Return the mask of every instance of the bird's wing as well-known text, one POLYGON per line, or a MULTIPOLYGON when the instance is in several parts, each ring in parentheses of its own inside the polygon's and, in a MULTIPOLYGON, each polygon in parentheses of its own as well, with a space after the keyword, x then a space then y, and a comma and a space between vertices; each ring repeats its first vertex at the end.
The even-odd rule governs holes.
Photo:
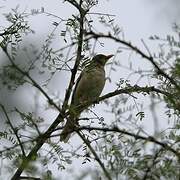
POLYGON ((71 100, 71 105, 73 105, 74 104, 75 96, 77 89, 77 87, 82 77, 83 71, 82 71, 78 78, 76 82, 75 88, 74 88, 71 100))

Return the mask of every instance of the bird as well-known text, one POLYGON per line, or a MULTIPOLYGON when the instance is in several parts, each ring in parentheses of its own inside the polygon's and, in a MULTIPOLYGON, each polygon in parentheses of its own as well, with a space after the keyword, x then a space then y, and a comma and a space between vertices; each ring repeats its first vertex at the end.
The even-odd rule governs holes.
POLYGON ((67 143, 75 127, 78 126, 78 119, 82 111, 83 111, 88 108, 92 104, 82 107, 79 106, 83 104, 83 103, 95 100, 99 97, 105 85, 105 81, 106 79, 105 74, 105 70, 104 68, 106 63, 110 58, 114 56, 115 55, 109 54, 111 55, 96 54, 92 59, 88 65, 83 69, 78 78, 72 95, 71 102, 69 108, 69 117, 66 122, 65 126, 60 135, 60 141, 67 143), (80 107, 79 109, 76 107, 80 107))

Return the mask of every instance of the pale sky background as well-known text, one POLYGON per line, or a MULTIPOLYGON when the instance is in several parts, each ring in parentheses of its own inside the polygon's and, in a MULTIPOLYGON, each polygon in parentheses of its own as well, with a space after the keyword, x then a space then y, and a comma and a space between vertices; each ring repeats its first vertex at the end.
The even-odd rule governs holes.
MULTIPOLYGON (((152 35, 158 35, 164 37, 168 34, 172 32, 171 28, 173 23, 178 21, 180 15, 179 11, 180 5, 179 1, 165 0, 108 0, 110 1, 103 0, 99 0, 99 3, 97 7, 92 9, 91 12, 96 12, 107 13, 116 15, 115 20, 116 24, 122 27, 125 35, 125 39, 129 40, 141 48, 144 48, 140 39, 144 39, 153 51, 156 49, 148 39, 152 35)), ((5 7, 0 9, 0 18, 2 13, 9 12, 11 8, 15 8, 19 3, 20 7, 19 6, 20 10, 28 12, 32 9, 41 9, 41 7, 44 7, 46 12, 52 13, 65 19, 69 17, 74 10, 72 6, 67 3, 62 3, 62 0, 21 0, 8 0, 6 1, 0 0, 0 7, 5 7)), ((32 27, 37 33, 33 35, 31 41, 35 43, 43 43, 47 35, 53 30, 52 21, 56 19, 51 18, 44 15, 36 15, 38 16, 31 17, 30 20, 32 27)), ((13 94, 0 97, 1 102, 6 100, 10 95, 11 101, 17 103, 22 95, 27 98, 21 99, 20 103, 25 109, 29 109, 29 105, 25 102, 31 102, 31 99, 34 98, 35 93, 33 93, 29 96, 27 89, 20 88, 15 92, 13 94)), ((61 87, 66 87, 65 78, 68 80, 68 75, 63 76, 63 80, 58 74, 52 81, 50 85, 48 90, 51 92, 55 92, 59 91, 63 98, 63 94, 61 91, 61 87)), ((114 42, 110 42, 105 44, 105 48, 99 48, 97 52, 110 53, 115 53, 117 46, 114 42)), ((57 113, 52 114, 45 114, 45 117, 48 117, 49 120, 53 120, 56 117, 57 113)), ((110 91, 108 90, 113 90, 113 86, 111 84, 107 84, 104 93, 110 91)), ((76 172, 74 173, 79 175, 84 166, 82 167, 78 166, 78 171, 75 167, 76 172)), ((67 179, 67 173, 63 172, 56 172, 67 179)), ((113 74, 112 79, 116 80, 116 76, 118 79, 120 74, 113 74)), ((1 24, 5 25, 3 19, 0 19, 0 25, 1 24)), ((97 112, 102 109, 103 106, 97 107, 97 112)), ((33 102, 31 105, 31 111, 33 108, 33 102)), ((6 176, 2 179, 6 180, 6 176)), ((83 162, 78 162, 79 165, 83 162)), ((127 77, 123 74, 122 76, 127 77)), ((120 58, 121 62, 123 60, 120 58)), ((151 126, 153 126, 151 121, 151 126)), ((57 44, 60 42, 56 42, 57 44)), ((29 92, 31 91, 29 88, 29 92)), ((14 104, 10 104, 13 106, 14 104)))

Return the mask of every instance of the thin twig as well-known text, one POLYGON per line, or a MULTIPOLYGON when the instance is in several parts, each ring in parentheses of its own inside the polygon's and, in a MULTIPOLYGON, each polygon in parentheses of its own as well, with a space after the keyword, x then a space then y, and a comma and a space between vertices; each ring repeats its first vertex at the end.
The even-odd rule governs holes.
MULTIPOLYGON (((16 144, 10 147, 3 147, 6 149, 1 150, 0 153, 1 154, 7 151, 10 151, 14 149, 19 146, 20 146, 20 144, 16 144)), ((36 138, 34 139, 21 142, 22 146, 24 144, 30 143, 31 141, 31 143, 36 141, 38 139, 36 138)))
POLYGON ((105 13, 92 12, 88 12, 87 14, 98 15, 106 16, 110 17, 111 16, 115 17, 116 15, 105 13))
POLYGON ((152 55, 147 45, 143 39, 141 39, 142 42, 150 57, 152 57, 152 55))
POLYGON ((18 135, 17 129, 15 128, 14 128, 13 124, 12 124, 7 112, 6 112, 5 108, 1 103, 0 105, 6 117, 7 121, 14 133, 16 137, 22 152, 22 154, 25 158, 26 155, 21 141, 19 136, 18 135))
POLYGON ((83 136, 79 131, 78 129, 76 132, 80 137, 83 141, 88 147, 94 156, 96 161, 98 162, 102 169, 108 180, 112 180, 111 176, 110 175, 106 169, 104 165, 95 151, 92 147, 88 139, 83 136))

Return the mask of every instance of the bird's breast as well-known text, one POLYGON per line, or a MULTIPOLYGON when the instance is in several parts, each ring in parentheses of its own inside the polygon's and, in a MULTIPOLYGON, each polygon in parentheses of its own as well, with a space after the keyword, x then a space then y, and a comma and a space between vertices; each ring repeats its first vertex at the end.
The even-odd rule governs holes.
POLYGON ((94 99, 99 97, 104 87, 105 83, 105 72, 103 68, 92 68, 94 69, 89 69, 83 72, 83 74, 77 86, 74 98, 75 98, 74 100, 75 104, 79 104, 84 102, 86 101, 90 101, 94 99))

